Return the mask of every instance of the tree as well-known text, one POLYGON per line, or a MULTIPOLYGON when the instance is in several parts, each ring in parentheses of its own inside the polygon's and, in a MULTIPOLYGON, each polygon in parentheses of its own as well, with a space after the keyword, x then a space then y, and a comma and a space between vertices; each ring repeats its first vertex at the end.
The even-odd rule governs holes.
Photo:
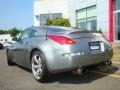
POLYGON ((46 25, 53 26, 51 25, 56 26, 63 26, 70 27, 70 21, 68 19, 62 18, 56 18, 52 19, 47 19, 46 21, 46 25))
POLYGON ((8 31, 2 30, 0 30, 0 35, 4 34, 8 34, 8 31))
POLYGON ((8 31, 11 36, 13 37, 17 36, 20 32, 21 31, 16 28, 13 28, 8 31))
POLYGON ((4 34, 4 31, 2 30, 0 30, 0 34, 4 34))

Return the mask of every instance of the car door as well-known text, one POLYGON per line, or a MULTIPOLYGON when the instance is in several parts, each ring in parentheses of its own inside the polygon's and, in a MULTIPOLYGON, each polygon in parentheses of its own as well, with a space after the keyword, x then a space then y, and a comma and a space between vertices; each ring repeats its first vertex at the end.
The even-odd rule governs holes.
POLYGON ((29 40, 32 33, 32 30, 30 29, 26 29, 28 30, 23 31, 19 38, 18 39, 13 46, 13 50, 12 50, 14 54, 14 59, 17 65, 18 64, 22 66, 26 66, 25 63, 26 65, 25 60, 25 58, 26 46, 27 45, 29 40))

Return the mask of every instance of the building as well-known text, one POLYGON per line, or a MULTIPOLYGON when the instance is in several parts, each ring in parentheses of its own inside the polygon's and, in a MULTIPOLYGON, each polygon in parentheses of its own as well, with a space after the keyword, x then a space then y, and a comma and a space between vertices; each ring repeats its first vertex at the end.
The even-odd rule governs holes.
POLYGON ((34 0, 34 24, 35 26, 44 25, 46 21, 46 19, 50 17, 51 18, 63 17, 68 18, 68 0, 34 0))
POLYGON ((37 26, 44 25, 47 18, 52 18, 61 17, 68 18, 70 20, 71 26, 76 27, 82 28, 84 31, 84 29, 91 30, 102 30, 103 33, 108 37, 110 41, 119 41, 120 39, 120 0, 34 0, 34 25, 37 26))

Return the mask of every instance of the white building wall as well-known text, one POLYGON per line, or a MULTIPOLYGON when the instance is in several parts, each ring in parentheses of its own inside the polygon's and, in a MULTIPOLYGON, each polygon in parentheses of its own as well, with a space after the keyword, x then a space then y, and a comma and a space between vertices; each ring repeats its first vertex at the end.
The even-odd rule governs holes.
POLYGON ((66 18, 68 18, 68 2, 67 1, 69 0, 34 0, 34 26, 39 26, 40 25, 40 21, 39 16, 40 14, 53 13, 63 13, 63 17, 66 18))
POLYGON ((39 22, 39 17, 37 16, 41 13, 39 12, 40 10, 40 6, 39 8, 40 4, 39 6, 40 2, 39 0, 34 0, 34 26, 39 26, 40 25, 39 22))
POLYGON ((104 34, 108 37, 109 35, 109 1, 107 0, 97 0, 97 28, 102 30, 104 34))

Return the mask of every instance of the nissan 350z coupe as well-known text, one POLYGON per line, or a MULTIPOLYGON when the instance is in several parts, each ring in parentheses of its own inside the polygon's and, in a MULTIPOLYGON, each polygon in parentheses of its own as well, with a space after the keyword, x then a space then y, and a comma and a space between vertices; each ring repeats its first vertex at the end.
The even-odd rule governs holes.
POLYGON ((89 31, 81 30, 69 27, 59 27, 51 26, 47 26, 45 27, 32 27, 28 28, 22 32, 19 38, 14 37, 13 39, 15 42, 6 50, 7 58, 8 65, 11 66, 17 64, 26 68, 31 69, 34 77, 37 81, 46 81, 44 80, 48 79, 48 74, 53 73, 58 73, 68 71, 76 70, 80 72, 81 71, 83 67, 94 65, 100 65, 100 63, 104 63, 106 66, 111 65, 111 60, 113 56, 113 51, 111 45, 107 39, 106 39, 102 33, 95 31, 89 31))

